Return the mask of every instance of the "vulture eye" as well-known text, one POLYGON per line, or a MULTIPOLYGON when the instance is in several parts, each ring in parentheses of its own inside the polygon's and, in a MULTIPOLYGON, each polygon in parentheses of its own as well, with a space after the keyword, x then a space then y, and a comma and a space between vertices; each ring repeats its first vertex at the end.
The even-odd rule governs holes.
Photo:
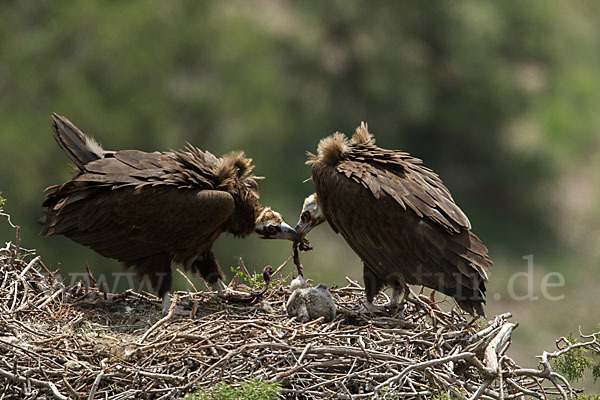
POLYGON ((310 221, 310 215, 308 211, 304 211, 301 215, 301 219, 303 223, 306 223, 310 221))
POLYGON ((266 232, 270 234, 274 234, 278 231, 276 226, 272 225, 268 225, 266 228, 266 232))

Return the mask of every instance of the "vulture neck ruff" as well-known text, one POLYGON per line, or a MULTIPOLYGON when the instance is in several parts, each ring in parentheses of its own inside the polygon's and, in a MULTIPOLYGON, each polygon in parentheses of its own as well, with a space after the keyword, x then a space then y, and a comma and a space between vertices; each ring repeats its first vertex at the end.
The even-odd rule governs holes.
POLYGON ((169 181, 181 188, 219 190, 229 193, 233 198, 235 204, 234 213, 224 226, 225 231, 236 236, 244 237, 253 232, 256 220, 263 208, 258 201, 258 187, 255 176, 251 173, 253 169, 250 158, 245 158, 243 152, 233 152, 226 154, 221 158, 217 158, 210 152, 201 150, 189 144, 184 151, 170 153, 174 163, 163 180, 169 181))
POLYGON ((335 165, 346 158, 346 154, 350 151, 350 144, 344 134, 338 132, 330 136, 319 141, 318 150, 318 156, 309 154, 310 159, 307 163, 311 164, 317 160, 331 166, 335 165))
POLYGON ((223 156, 218 167, 218 181, 217 189, 226 191, 233 196, 235 204, 235 210, 226 227, 226 231, 235 235, 243 237, 248 235, 254 231, 256 221, 258 217, 264 209, 258 202, 258 186, 256 182, 257 177, 251 174, 254 166, 250 165, 252 159, 244 157, 244 152, 232 152, 223 156))
POLYGON ((317 161, 321 162, 328 165, 333 166, 347 159, 347 155, 352 151, 353 147, 375 147, 375 139, 368 131, 367 123, 361 122, 361 124, 356 130, 350 142, 343 133, 338 132, 321 140, 318 146, 318 156, 308 153, 309 159, 306 164, 312 164, 317 161))

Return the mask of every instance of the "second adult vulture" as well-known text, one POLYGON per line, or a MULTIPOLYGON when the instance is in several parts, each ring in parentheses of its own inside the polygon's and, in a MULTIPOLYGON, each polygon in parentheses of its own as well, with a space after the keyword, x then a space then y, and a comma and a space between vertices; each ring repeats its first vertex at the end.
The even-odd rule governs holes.
POLYGON ((305 200, 300 219, 295 229, 302 237, 317 225, 327 220, 335 232, 340 233, 363 262, 367 309, 374 309, 372 301, 377 293, 387 285, 393 288, 391 303, 397 304, 400 295, 407 284, 422 285, 452 296, 460 307, 472 314, 484 315, 485 285, 492 262, 488 256, 488 250, 471 230, 471 225, 467 217, 456 204, 436 173, 422 165, 422 161, 404 152, 383 149, 375 145, 375 141, 363 122, 350 141, 341 132, 321 140, 317 155, 310 154, 307 163, 312 165, 312 176, 316 192, 305 200))
POLYGON ((121 261, 126 268, 133 267, 139 278, 148 277, 152 286, 163 299, 163 312, 170 302, 168 294, 172 282, 171 263, 181 264, 193 272, 198 272, 221 293, 225 289, 223 274, 211 249, 221 232, 243 237, 255 232, 264 238, 296 240, 297 234, 278 213, 258 202, 258 187, 249 160, 240 152, 232 152, 220 158, 190 145, 183 151, 149 153, 137 150, 107 151, 86 135, 65 117, 53 114, 54 138, 77 167, 77 174, 64 184, 50 187, 44 203, 45 214, 41 236, 64 235, 78 243, 89 247, 104 256, 121 261))

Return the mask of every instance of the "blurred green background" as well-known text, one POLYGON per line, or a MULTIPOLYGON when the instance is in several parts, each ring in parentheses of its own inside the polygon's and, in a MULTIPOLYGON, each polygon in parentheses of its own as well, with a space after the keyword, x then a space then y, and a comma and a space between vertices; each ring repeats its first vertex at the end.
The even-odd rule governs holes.
MULTIPOLYGON (((289 0, 168 2, 157 1, 3 1, 0 5, 0 190, 7 199, 6 210, 21 227, 24 247, 36 248, 48 265, 64 274, 83 271, 86 260, 95 274, 119 272, 120 265, 64 238, 38 238, 44 187, 65 181, 72 175, 68 160, 52 139, 50 113, 63 114, 109 149, 135 148, 149 151, 183 147, 187 141, 218 155, 241 148, 255 161, 255 172, 268 178, 260 183, 262 203, 281 211, 290 224, 295 224, 304 197, 312 192, 309 167, 304 164, 306 151, 315 151, 319 139, 338 130, 350 134, 361 121, 367 121, 380 146, 408 151, 439 173, 496 261, 489 284, 488 315, 510 311, 520 323, 511 355, 525 365, 535 366, 533 356, 553 347, 556 336, 596 329, 598 322, 600 229, 600 3, 588 1, 510 0, 499 2, 473 0, 441 1, 294 1, 289 0), (554 271, 564 275, 565 286, 548 288, 547 293, 564 298, 550 301, 541 289, 545 275, 554 271), (527 255, 533 255, 533 280, 512 274, 527 271, 527 255), (534 300, 511 300, 511 275, 515 294, 524 296, 531 287, 534 300)), ((345 275, 362 282, 362 265, 343 240, 325 226, 310 233, 315 250, 302 257, 308 275, 317 281, 343 285, 345 275)), ((214 249, 225 270, 243 256, 249 269, 260 271, 265 264, 279 265, 290 254, 290 243, 249 238, 242 240, 222 236, 214 249)), ((13 240, 14 232, 1 222, 2 240, 13 240)), ((181 279, 176 279, 176 288, 185 288, 181 279)))

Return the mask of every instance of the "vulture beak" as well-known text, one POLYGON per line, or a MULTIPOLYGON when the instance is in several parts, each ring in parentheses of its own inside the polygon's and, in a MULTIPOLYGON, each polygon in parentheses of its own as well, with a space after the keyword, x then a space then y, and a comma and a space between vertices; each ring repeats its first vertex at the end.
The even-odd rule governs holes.
POLYGON ((279 226, 272 225, 268 225, 264 227, 260 227, 256 229, 256 233, 258 233, 264 239, 285 239, 293 241, 299 241, 299 236, 295 229, 293 228, 285 222, 281 222, 279 226))
POLYGON ((297 224, 295 228, 295 230, 300 237, 303 238, 309 233, 312 228, 316 226, 313 222, 312 218, 305 221, 301 219, 300 219, 297 224))
POLYGON ((282 222, 281 227, 281 233, 272 238, 279 239, 285 239, 295 241, 297 240, 299 235, 298 234, 295 229, 291 227, 291 226, 284 222, 282 222))
POLYGON ((295 229, 302 240, 313 228, 326 221, 326 218, 318 202, 316 193, 314 193, 305 199, 300 217, 295 229))
POLYGON ((303 211, 297 224, 295 229, 300 238, 302 239, 315 227, 326 221, 325 216, 321 212, 319 208, 314 208, 310 211, 303 211))

